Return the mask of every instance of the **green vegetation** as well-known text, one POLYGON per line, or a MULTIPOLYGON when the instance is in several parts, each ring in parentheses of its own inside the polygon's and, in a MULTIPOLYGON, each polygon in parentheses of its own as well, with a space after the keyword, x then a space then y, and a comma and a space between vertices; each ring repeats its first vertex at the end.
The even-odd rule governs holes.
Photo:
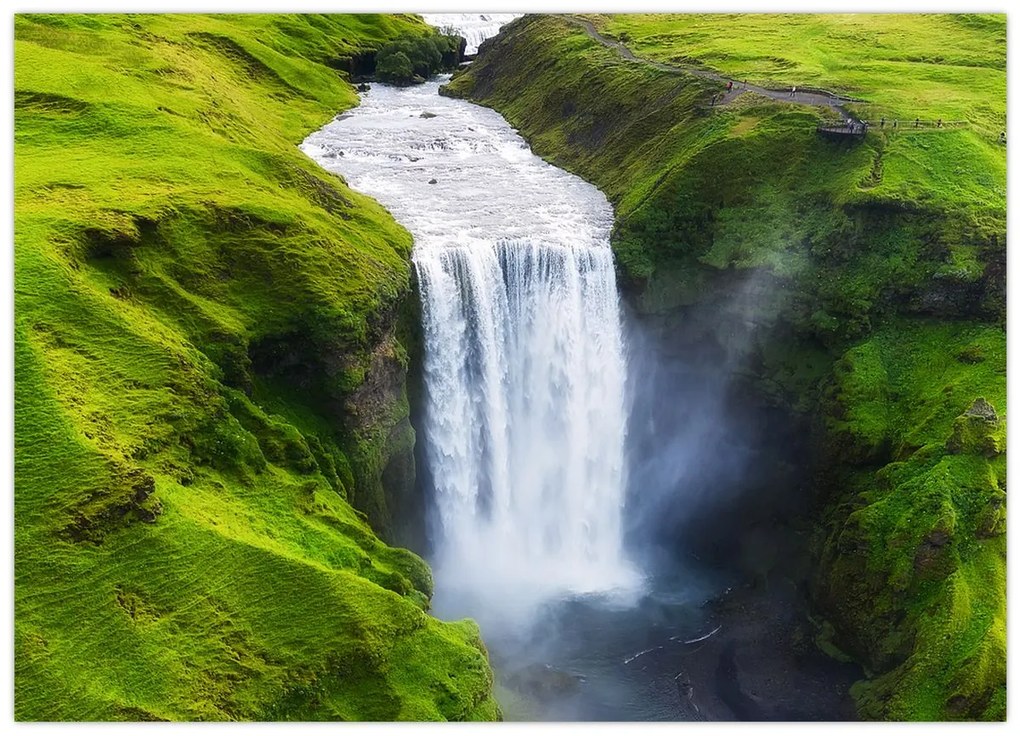
POLYGON ((426 614, 432 575, 418 556, 382 543, 371 528, 388 530, 401 489, 390 486, 413 483, 401 318, 409 285, 410 236, 379 206, 320 169, 296 149, 303 136, 358 99, 335 69, 403 34, 428 32, 418 19, 399 16, 19 15, 15 21, 15 297, 16 301, 15 716, 24 720, 176 719, 469 719, 498 717, 485 652, 472 622, 443 623, 426 614))
POLYGON ((381 80, 396 84, 406 84, 423 81, 441 70, 454 67, 459 57, 460 38, 456 36, 438 35, 426 36, 403 36, 388 43, 379 50, 376 57, 376 74, 381 80))
POLYGON ((867 101, 861 110, 868 119, 929 120, 966 121, 993 141, 1005 129, 1006 15, 930 14, 861 14, 628 14, 591 17, 601 32, 624 42, 638 56, 667 63, 711 69, 728 76, 771 88, 823 89, 867 101))
POLYGON ((827 141, 814 132, 829 111, 744 94, 730 105, 710 105, 721 83, 627 59, 590 37, 580 24, 557 16, 527 16, 506 27, 474 64, 444 90, 494 107, 527 137, 536 153, 600 186, 616 207, 614 245, 631 302, 664 325, 685 320, 688 305, 718 304, 711 340, 755 326, 749 369, 763 399, 816 419, 823 445, 815 465, 827 511, 818 535, 815 598, 837 629, 833 640, 864 664, 870 677, 854 690, 862 717, 912 719, 1005 717, 1004 457, 1005 429, 1005 150, 997 141, 1005 110, 1005 21, 1003 16, 627 16, 591 17, 598 27, 649 58, 718 71, 764 84, 826 87, 870 101, 860 113, 967 120, 967 125, 949 130, 871 130, 859 144, 827 141))
POLYGON ((838 361, 829 393, 827 463, 838 469, 842 499, 830 513, 833 531, 825 540, 823 568, 816 580, 821 599, 843 636, 843 646, 868 664, 875 678, 854 687, 862 717, 906 720, 1004 717, 1006 644, 1005 427, 998 415, 1006 406, 1005 335, 999 327, 970 322, 911 321, 893 322, 850 350, 838 361))

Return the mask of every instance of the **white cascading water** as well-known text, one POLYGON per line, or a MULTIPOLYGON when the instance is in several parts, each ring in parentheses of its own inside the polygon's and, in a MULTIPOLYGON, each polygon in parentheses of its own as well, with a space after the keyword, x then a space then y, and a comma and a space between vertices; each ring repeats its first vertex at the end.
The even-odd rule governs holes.
POLYGON ((604 195, 591 185, 539 159, 496 111, 436 94, 441 80, 407 88, 373 85, 361 104, 307 139, 302 149, 326 168, 344 175, 352 187, 379 199, 414 236, 413 260, 421 293, 425 350, 426 417, 423 432, 435 494, 431 533, 436 549, 437 597, 470 598, 477 604, 454 612, 478 616, 477 602, 513 600, 517 615, 543 601, 572 595, 636 589, 639 577, 624 556, 622 540, 625 363, 612 252, 608 243, 613 212, 604 195))
POLYGON ((484 40, 497 34, 501 26, 520 16, 522 14, 506 13, 468 14, 422 14, 423 19, 429 24, 444 32, 454 33, 465 38, 466 44, 465 53, 470 55, 477 53, 478 47, 484 40))
POLYGON ((612 254, 605 242, 583 243, 536 237, 438 248, 414 254, 423 300, 428 400, 428 438, 446 553, 443 564, 474 565, 473 585, 488 577, 502 586, 539 588, 550 593, 599 591, 620 583, 623 440, 623 360, 612 254))

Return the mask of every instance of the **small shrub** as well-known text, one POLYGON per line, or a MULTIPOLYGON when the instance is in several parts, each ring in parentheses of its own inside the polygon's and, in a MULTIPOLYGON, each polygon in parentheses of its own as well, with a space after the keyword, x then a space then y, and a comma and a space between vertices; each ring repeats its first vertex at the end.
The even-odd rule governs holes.
POLYGON ((377 63, 377 76, 381 79, 385 81, 397 83, 406 83, 411 81, 414 76, 414 69, 408 56, 400 51, 382 57, 377 63))
POLYGON ((421 82, 439 71, 456 65, 460 43, 460 37, 444 35, 406 36, 397 39, 384 46, 376 55, 376 75, 380 80, 396 84, 407 84, 421 82))

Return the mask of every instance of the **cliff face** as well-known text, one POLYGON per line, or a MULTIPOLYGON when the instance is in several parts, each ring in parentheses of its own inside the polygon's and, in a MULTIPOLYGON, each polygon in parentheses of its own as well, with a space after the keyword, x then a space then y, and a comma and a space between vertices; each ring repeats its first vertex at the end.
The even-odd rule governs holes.
MULTIPOLYGON (((1005 445, 1005 155, 994 130, 1004 93, 1001 17, 924 19, 932 39, 959 32, 992 54, 974 74, 995 104, 974 105, 971 125, 927 134, 875 128, 857 145, 833 143, 814 132, 827 111, 748 94, 719 107, 711 101, 724 87, 711 79, 623 58, 577 22, 554 16, 526 16, 483 45, 478 59, 444 89, 497 109, 526 136, 536 153, 602 187, 617 208, 614 244, 629 302, 666 339, 711 342, 744 391, 813 428, 808 470, 813 480, 798 506, 815 509, 813 571, 808 584, 818 607, 836 627, 835 643, 863 663, 870 677, 854 688, 861 716, 892 719, 1003 718, 1005 710, 1005 445)), ((669 39, 685 38, 687 15, 650 30, 661 18, 592 18, 607 34, 619 25, 663 59, 698 65, 669 39)), ((969 85, 911 55, 920 36, 885 38, 889 54, 916 59, 911 74, 949 85, 969 85)), ((709 45, 732 66, 726 34, 713 44, 703 29, 689 38, 709 45)), ((868 96, 873 90, 857 85, 855 95, 868 96)))
POLYGON ((413 441, 406 393, 410 237, 381 207, 315 166, 296 147, 306 134, 358 98, 334 68, 402 33, 430 33, 418 20, 399 16, 319 16, 61 15, 17 17, 15 45, 15 291, 16 295, 15 716, 25 720, 182 719, 466 719, 498 717, 486 654, 473 622, 443 623, 427 614, 432 575, 420 557, 380 541, 402 536, 394 521, 413 500, 413 441))

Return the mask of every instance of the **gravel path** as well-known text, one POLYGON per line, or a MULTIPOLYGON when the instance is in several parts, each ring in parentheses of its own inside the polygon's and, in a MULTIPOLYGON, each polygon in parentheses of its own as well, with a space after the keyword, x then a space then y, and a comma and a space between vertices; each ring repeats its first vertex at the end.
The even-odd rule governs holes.
POLYGON ((798 91, 794 96, 789 89, 776 90, 745 83, 741 80, 734 80, 714 72, 686 67, 674 66, 638 57, 625 45, 601 34, 590 21, 567 14, 564 18, 585 28, 589 36, 608 48, 616 49, 624 59, 646 64, 669 72, 690 74, 722 83, 733 82, 733 89, 724 93, 722 97, 716 104, 724 105, 734 100, 745 92, 752 92, 765 97, 789 103, 830 108, 838 113, 843 120, 848 121, 856 120, 844 106, 848 103, 859 101, 852 98, 843 97, 820 91, 798 91))

